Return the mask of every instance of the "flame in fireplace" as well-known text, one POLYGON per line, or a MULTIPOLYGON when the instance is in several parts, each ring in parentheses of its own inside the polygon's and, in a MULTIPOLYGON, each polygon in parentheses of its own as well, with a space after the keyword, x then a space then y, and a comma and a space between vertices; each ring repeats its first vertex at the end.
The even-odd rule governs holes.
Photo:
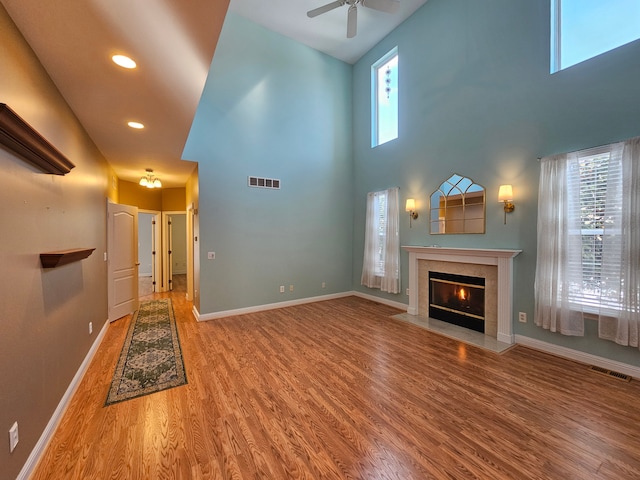
POLYGON ((459 288, 458 292, 458 296, 459 300, 463 301, 468 300, 469 296, 468 292, 463 288, 459 288))

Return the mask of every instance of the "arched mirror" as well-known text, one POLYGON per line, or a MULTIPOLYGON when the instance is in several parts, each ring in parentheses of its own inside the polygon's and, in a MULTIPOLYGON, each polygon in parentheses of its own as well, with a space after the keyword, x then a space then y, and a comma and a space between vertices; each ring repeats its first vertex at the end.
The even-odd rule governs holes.
POLYGON ((485 189, 471 179, 454 173, 450 178, 443 182, 438 189, 430 197, 430 234, 485 233, 485 189))

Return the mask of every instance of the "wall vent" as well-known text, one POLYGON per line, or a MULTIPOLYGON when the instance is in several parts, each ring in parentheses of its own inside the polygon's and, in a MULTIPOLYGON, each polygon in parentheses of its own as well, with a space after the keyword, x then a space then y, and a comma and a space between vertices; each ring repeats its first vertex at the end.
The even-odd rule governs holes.
POLYGON ((280 189, 281 183, 279 179, 266 178, 262 177, 248 176, 248 186, 257 188, 280 189))
POLYGON ((595 366, 590 366, 590 370, 597 373, 604 375, 609 376, 625 381, 630 382, 632 378, 631 376, 618 372, 606 369, 601 367, 595 366))

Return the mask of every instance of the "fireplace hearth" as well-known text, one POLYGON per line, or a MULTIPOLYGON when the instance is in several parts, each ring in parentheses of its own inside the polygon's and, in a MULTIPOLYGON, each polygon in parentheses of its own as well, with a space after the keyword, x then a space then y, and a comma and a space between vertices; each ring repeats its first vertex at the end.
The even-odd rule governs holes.
POLYGON ((429 271, 429 317, 437 319, 483 333, 485 333, 485 278, 439 272, 429 271))

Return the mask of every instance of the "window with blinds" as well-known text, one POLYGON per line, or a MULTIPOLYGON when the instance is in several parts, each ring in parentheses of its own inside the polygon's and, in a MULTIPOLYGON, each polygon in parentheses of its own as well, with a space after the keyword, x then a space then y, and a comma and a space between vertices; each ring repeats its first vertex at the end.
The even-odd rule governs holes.
POLYGON ((375 200, 374 204, 376 224, 376 230, 377 236, 375 250, 376 254, 375 259, 375 275, 382 277, 385 273, 385 264, 387 221, 387 196, 386 192, 377 192, 375 195, 375 200))
POLYGON ((618 274, 619 266, 611 263, 607 264, 603 261, 603 248, 606 242, 609 256, 612 252, 619 252, 621 245, 620 211, 622 206, 622 168, 619 160, 609 147, 601 147, 576 153, 578 161, 570 172, 567 181, 569 192, 579 192, 579 198, 573 200, 573 208, 579 208, 580 231, 570 232, 575 235, 580 235, 581 253, 579 257, 582 263, 568 266, 577 274, 574 278, 582 278, 582 282, 571 289, 572 300, 579 303, 596 306, 604 303, 614 307, 618 302, 617 295, 618 289, 608 289, 608 278, 618 274))

